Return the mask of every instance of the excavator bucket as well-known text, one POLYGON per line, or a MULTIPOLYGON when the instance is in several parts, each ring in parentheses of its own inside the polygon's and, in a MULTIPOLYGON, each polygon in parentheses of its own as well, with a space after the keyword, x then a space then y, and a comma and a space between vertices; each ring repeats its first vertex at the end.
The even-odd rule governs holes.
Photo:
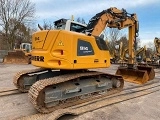
POLYGON ((118 68, 118 70, 116 72, 117 75, 121 75, 125 81, 132 82, 138 84, 142 84, 146 83, 149 79, 149 76, 147 70, 132 69, 130 69, 126 67, 127 68, 118 68))
POLYGON ((146 70, 148 74, 149 78, 149 80, 153 80, 155 76, 155 72, 152 66, 137 66, 137 69, 140 70, 146 70))
POLYGON ((9 54, 5 56, 3 62, 4 63, 19 63, 22 64, 20 63, 27 64, 29 63, 29 57, 25 55, 25 53, 21 50, 14 50, 16 51, 11 51, 7 53, 9 54))

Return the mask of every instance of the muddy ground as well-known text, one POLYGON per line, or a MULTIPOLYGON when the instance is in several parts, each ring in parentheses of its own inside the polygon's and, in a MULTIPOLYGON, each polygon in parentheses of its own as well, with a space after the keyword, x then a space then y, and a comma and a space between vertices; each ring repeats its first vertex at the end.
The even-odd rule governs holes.
MULTIPOLYGON (((138 120, 136 119, 143 120, 156 120, 160 119, 160 91, 158 91, 151 94, 126 101, 122 102, 116 104, 101 108, 97 110, 80 115, 75 117, 67 116, 61 118, 61 119, 66 120, 70 119, 71 120, 138 120)), ((0 98, 0 120, 13 120, 26 116, 32 115, 37 113, 37 112, 29 101, 26 93, 22 94, 20 94, 14 95, 4 96, 0 98)), ((0 62, 0 90, 10 89, 11 88, 15 88, 12 82, 13 78, 13 77, 18 71, 23 70, 35 68, 35 67, 31 65, 27 65, 7 64, 1 64, 0 62)), ((96 69, 96 70, 115 74, 117 67, 117 65, 113 65, 109 68, 105 69, 96 69)), ((132 83, 125 82, 125 84, 124 88, 127 88, 133 86, 138 86, 132 83)), ((156 69, 156 79, 160 79, 160 70, 156 69)))

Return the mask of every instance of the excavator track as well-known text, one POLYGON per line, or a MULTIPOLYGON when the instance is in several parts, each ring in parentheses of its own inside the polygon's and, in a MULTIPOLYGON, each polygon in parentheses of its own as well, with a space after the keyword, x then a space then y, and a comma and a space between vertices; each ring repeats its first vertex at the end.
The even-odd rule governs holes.
POLYGON ((28 76, 28 74, 39 72, 46 70, 47 69, 41 68, 35 68, 37 69, 27 70, 21 71, 16 74, 13 78, 13 82, 15 86, 20 90, 18 91, 24 92, 28 92, 28 89, 25 89, 23 85, 23 78, 26 76, 28 76))
POLYGON ((42 113, 49 113, 59 109, 68 108, 68 107, 87 102, 88 101, 102 97, 119 92, 123 89, 124 83, 124 81, 122 77, 118 75, 113 75, 100 72, 92 71, 88 71, 83 73, 71 73, 45 79, 38 81, 32 85, 29 91, 28 95, 30 100, 37 110, 42 113), (84 84, 89 84, 94 85, 92 84, 96 82, 93 80, 97 80, 96 83, 96 90, 88 93, 86 91, 85 94, 80 94, 84 89, 88 87, 88 91, 93 88, 86 85, 83 89, 83 87, 79 89, 79 85, 77 81, 81 84, 86 83, 84 84), (64 92, 61 88, 60 90, 62 97, 58 99, 58 96, 54 96, 54 94, 58 94, 58 93, 55 88, 57 87, 58 89, 58 85, 62 87, 59 87, 65 89, 64 92), (76 83, 77 87, 73 89, 73 86, 68 84, 69 82, 74 83, 76 83), (71 96, 66 98, 65 99, 64 95, 71 96), (88 79, 91 81, 87 83, 88 79), (98 92, 97 90, 98 88, 99 90, 98 92), (111 85, 110 86, 110 87, 107 86, 111 85), (69 86, 68 88, 66 87, 69 86))

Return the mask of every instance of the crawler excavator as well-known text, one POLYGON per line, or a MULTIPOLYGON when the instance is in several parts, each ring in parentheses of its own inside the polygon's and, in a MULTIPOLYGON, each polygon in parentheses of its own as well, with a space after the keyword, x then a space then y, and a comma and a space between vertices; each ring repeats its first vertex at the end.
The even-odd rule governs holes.
MULTIPOLYGON (((146 46, 145 46, 143 47, 142 47, 139 49, 135 51, 136 62, 139 63, 141 63, 143 60, 145 62, 150 58, 146 57, 146 46)), ((129 58, 128 51, 128 47, 124 49, 122 55, 123 56, 121 56, 123 61, 128 61, 128 56, 129 58)))
POLYGON ((159 60, 160 62, 160 38, 155 37, 154 42, 156 50, 156 57, 155 61, 158 61, 159 63, 156 64, 159 64, 160 63, 159 60))
POLYGON ((156 67, 154 68, 159 68, 160 66, 160 38, 156 37, 154 39, 155 51, 155 52, 156 53, 152 54, 152 60, 151 58, 152 62, 153 63, 148 64, 150 65, 156 67))
MULTIPOLYGON (((125 9, 120 10, 114 7, 112 7, 97 14, 91 18, 87 26, 80 25, 71 21, 70 26, 73 30, 65 30, 65 26, 68 26, 66 22, 63 21, 63 25, 59 27, 64 29, 46 30, 42 29, 33 34, 32 39, 32 64, 40 68, 35 69, 28 71, 23 71, 16 74, 13 81, 15 85, 20 91, 24 92, 28 92, 29 98, 33 105, 39 112, 46 113, 65 108, 103 97, 112 94, 122 91, 124 83, 123 77, 120 75, 116 75, 100 72, 88 70, 94 68, 106 68, 110 67, 110 56, 109 51, 104 40, 99 36, 106 27, 117 28, 121 29, 127 27, 129 27, 133 32, 129 34, 134 34, 135 30, 136 16, 135 14, 128 14, 125 9)), ((139 74, 145 73, 146 75, 148 75, 145 70, 139 74)), ((143 79, 140 75, 139 79, 143 79)))

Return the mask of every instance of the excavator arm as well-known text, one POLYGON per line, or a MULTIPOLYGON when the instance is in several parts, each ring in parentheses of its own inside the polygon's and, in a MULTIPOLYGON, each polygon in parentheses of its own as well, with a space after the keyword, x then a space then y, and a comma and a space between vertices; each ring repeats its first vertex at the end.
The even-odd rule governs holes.
MULTIPOLYGON (((118 28, 119 30, 127 27, 132 26, 138 25, 137 22, 137 18, 136 14, 131 14, 127 13, 125 9, 120 10, 115 7, 112 7, 97 14, 93 17, 90 20, 87 26, 87 32, 88 32, 94 36, 99 36, 103 30, 107 27, 114 28, 118 28)), ((136 31, 138 34, 138 27, 136 27, 136 31)))
POLYGON ((134 46, 134 41, 135 41, 138 34, 139 29, 138 24, 138 22, 136 14, 131 14, 127 13, 125 9, 120 10, 115 7, 112 7, 106 10, 103 10, 103 11, 97 14, 93 17, 92 17, 87 26, 87 28, 86 33, 87 31, 89 35, 98 36, 99 36, 106 27, 113 28, 118 28, 120 30, 124 28, 128 27, 129 33, 129 64, 133 64, 134 62, 134 54, 133 50, 134 46))
POLYGON ((124 80, 140 84, 144 84, 145 83, 149 80, 153 79, 155 75, 153 68, 144 66, 135 66, 135 47, 136 47, 134 43, 136 43, 136 38, 138 35, 139 30, 139 26, 136 14, 135 13, 131 14, 127 13, 125 9, 120 10, 115 7, 111 7, 110 9, 104 10, 93 17, 92 17, 87 26, 87 30, 85 31, 89 34, 87 35, 98 36, 99 36, 106 27, 113 28, 117 28, 120 30, 124 28, 128 28, 128 40, 129 38, 128 47, 129 56, 127 68, 119 68, 116 73, 116 74, 121 75, 123 76, 124 80))

